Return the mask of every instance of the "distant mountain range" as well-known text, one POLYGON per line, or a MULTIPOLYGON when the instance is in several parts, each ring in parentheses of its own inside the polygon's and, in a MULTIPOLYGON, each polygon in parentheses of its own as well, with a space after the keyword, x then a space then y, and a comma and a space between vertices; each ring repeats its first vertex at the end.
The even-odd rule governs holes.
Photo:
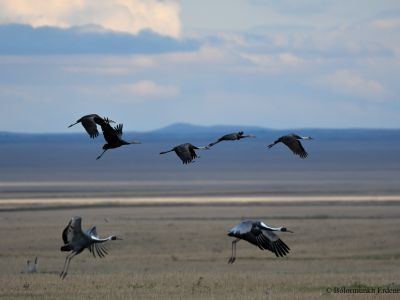
MULTIPOLYGON (((293 132, 303 135, 309 135, 319 140, 328 140, 332 139, 339 140, 366 140, 371 139, 375 140, 384 139, 400 139, 400 129, 366 129, 362 128, 342 129, 317 129, 319 128, 275 129, 252 126, 230 125, 203 126, 184 123, 175 123, 168 126, 155 130, 144 132, 140 132, 128 131, 124 133, 127 136, 133 136, 136 138, 149 141, 150 140, 180 139, 185 138, 189 140, 194 140, 213 139, 225 134, 233 132, 242 131, 254 134, 258 137, 272 139, 293 132)), ((41 142, 71 141, 80 142, 88 138, 82 127, 82 133, 28 133, 0 132, 0 142, 41 142)))

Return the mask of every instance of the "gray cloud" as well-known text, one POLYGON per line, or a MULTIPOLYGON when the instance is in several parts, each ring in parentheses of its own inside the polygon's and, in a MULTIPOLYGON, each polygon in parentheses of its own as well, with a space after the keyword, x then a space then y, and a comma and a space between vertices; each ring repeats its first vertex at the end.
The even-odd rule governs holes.
POLYGON ((172 0, 163 1, 155 0, 58 0, 16 0, 0 0, 1 5, 0 16, 0 24, 7 24, 14 23, 31 25, 34 27, 46 26, 66 28, 77 26, 83 26, 87 24, 95 24, 114 31, 135 34, 144 29, 149 29, 160 34, 173 37, 179 37, 181 33, 181 24, 179 16, 180 6, 176 1, 172 0))
POLYGON ((65 29, 53 27, 42 27, 34 28, 28 25, 14 24, 0 25, 0 55, 33 55, 56 54, 124 54, 147 53, 163 53, 181 51, 192 51, 199 48, 199 42, 191 39, 176 39, 158 34, 148 30, 142 30, 136 35, 102 30, 102 28, 96 26, 76 27, 65 29))

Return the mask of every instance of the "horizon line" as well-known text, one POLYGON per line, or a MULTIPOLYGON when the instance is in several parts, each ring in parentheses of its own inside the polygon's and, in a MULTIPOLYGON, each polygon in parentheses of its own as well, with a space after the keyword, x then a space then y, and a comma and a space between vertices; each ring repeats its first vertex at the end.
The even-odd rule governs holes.
MULTIPOLYGON (((214 127, 237 127, 237 130, 248 128, 255 130, 275 131, 308 130, 389 130, 400 130, 400 127, 341 127, 293 127, 279 128, 265 127, 258 125, 237 125, 227 124, 205 125, 201 125, 190 123, 181 122, 177 122, 164 126, 153 129, 147 130, 128 130, 124 133, 133 132, 141 134, 158 132, 169 128, 174 126, 189 127, 194 127, 206 129, 211 129, 214 127)), ((32 135, 39 134, 60 135, 67 134, 76 134, 79 132, 38 132, 18 131, 14 131, 0 130, 0 134, 28 134, 32 135)))

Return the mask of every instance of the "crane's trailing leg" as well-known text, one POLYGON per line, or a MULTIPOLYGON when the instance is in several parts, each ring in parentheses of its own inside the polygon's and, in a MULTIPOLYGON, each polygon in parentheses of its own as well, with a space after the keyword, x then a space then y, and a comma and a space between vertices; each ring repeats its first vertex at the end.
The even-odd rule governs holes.
POLYGON ((96 159, 96 160, 100 159, 103 155, 108 149, 105 149, 96 159))
POLYGON ((71 254, 68 254, 65 260, 62 271, 60 274, 60 276, 61 278, 63 274, 67 263, 68 257, 73 253, 69 253, 71 254))
POLYGON ((68 128, 69 128, 79 123, 80 122, 75 122, 77 123, 74 123, 68 126, 68 128))
POLYGON ((66 277, 70 262, 73 257, 78 254, 77 252, 73 252, 67 256, 64 264, 63 270, 60 275, 61 279, 64 279, 66 277))
POLYGON ((228 264, 233 264, 236 258, 236 243, 241 240, 238 237, 236 240, 232 241, 232 251, 231 256, 228 261, 228 264))

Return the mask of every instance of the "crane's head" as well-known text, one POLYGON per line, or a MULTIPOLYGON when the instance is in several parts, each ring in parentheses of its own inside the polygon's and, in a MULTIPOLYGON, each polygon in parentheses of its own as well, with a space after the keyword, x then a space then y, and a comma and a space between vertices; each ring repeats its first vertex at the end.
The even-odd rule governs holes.
POLYGON ((121 240, 123 239, 116 236, 111 236, 111 240, 121 240))
POLYGON ((281 227, 280 231, 283 232, 288 232, 293 233, 293 231, 289 230, 285 227, 281 227))
POLYGON ((106 150, 111 149, 110 145, 107 143, 108 144, 104 144, 102 148, 104 150, 106 150))

